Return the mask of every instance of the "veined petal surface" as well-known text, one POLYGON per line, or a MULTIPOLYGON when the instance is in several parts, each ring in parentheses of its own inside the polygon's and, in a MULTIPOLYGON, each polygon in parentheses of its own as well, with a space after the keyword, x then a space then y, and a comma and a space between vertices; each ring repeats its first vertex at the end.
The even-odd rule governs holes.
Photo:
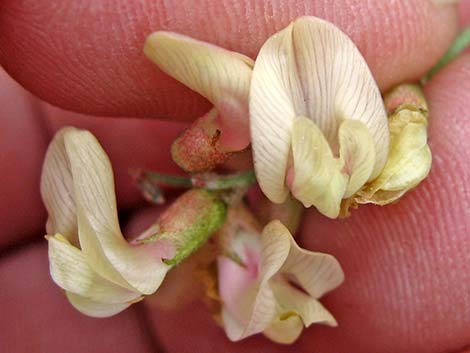
POLYGON ((66 292, 67 298, 73 307, 79 311, 84 314, 92 317, 101 318, 107 317, 115 315, 129 307, 133 303, 106 303, 98 302, 82 296, 75 294, 71 292, 66 292))
POLYGON ((48 148, 43 165, 40 186, 41 195, 48 213, 48 219, 46 227, 47 234, 52 234, 59 233, 66 237, 72 244, 78 245, 78 234, 75 199, 74 201, 73 180, 71 173, 69 160, 66 151, 64 143, 64 135, 70 130, 66 128, 56 133, 48 148))
POLYGON ((209 100, 219 111, 239 115, 244 114, 244 119, 248 118, 248 95, 253 64, 253 60, 241 54, 176 33, 164 31, 159 31, 152 34, 147 38, 144 49, 145 54, 162 70, 209 100))
POLYGON ((84 297, 94 301, 111 304, 116 304, 134 301, 142 295, 140 293, 124 288, 109 281, 99 275, 90 267, 81 251, 69 243, 66 238, 59 234, 47 237, 49 246, 48 251, 51 275, 53 279, 59 286, 65 290, 84 297))
POLYGON ((344 279, 344 274, 338 261, 331 255, 302 249, 295 241, 286 227, 280 221, 271 221, 271 227, 266 231, 269 231, 270 237, 283 238, 288 250, 288 255, 283 263, 280 272, 289 276, 289 279, 295 281, 296 284, 304 289, 308 294, 314 298, 319 298, 342 283, 344 279))
POLYGON ((284 281, 277 281, 272 284, 272 286, 276 299, 280 307, 278 310, 281 316, 294 311, 302 320, 303 324, 307 327, 314 323, 323 323, 332 326, 336 326, 337 322, 331 314, 320 302, 284 281))
POLYGON ((352 41, 334 25, 318 18, 310 17, 301 17, 286 28, 269 38, 261 49, 254 66, 250 94, 250 121, 255 167, 259 183, 263 191, 270 200, 277 203, 283 202, 288 192, 285 185, 286 171, 288 167, 291 142, 291 127, 297 116, 304 116, 312 120, 321 130, 335 155, 339 152, 338 129, 342 122, 347 119, 358 120, 364 123, 370 131, 374 142, 376 157, 370 179, 374 178, 380 173, 387 159, 389 144, 389 135, 387 119, 380 92, 364 59, 352 41))
POLYGON ((344 163, 343 169, 349 177, 348 185, 343 198, 348 198, 358 191, 370 178, 373 171, 375 160, 375 148, 373 139, 367 127, 361 121, 355 120, 345 120, 340 126, 339 131, 340 157, 344 163))
POLYGON ((76 129, 69 129, 65 136, 65 146, 69 160, 73 181, 78 223, 80 245, 83 253, 91 267, 102 276, 115 283, 144 294, 151 294, 158 288, 170 267, 162 262, 162 258, 171 258, 174 254, 174 250, 159 242, 140 245, 130 245, 124 238, 119 227, 112 169, 108 157, 96 139, 90 132, 76 129))
POLYGON ((320 212, 329 217, 334 218, 338 216, 342 199, 348 186, 348 176, 342 172, 343 163, 340 159, 334 158, 330 147, 323 134, 314 122, 304 117, 299 117, 294 120, 292 131, 292 152, 293 158, 294 178, 291 186, 291 190, 294 197, 301 201, 305 207, 315 206, 320 212))

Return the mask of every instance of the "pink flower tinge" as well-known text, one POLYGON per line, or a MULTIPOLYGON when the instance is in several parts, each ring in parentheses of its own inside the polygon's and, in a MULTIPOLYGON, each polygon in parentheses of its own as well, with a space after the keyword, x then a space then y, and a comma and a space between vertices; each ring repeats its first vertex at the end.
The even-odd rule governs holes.
POLYGON ((333 326, 337 325, 336 320, 317 299, 327 292, 337 287, 344 280, 344 274, 337 260, 331 255, 305 250, 299 247, 286 227, 280 222, 276 220, 266 225, 261 234, 253 230, 240 228, 232 234, 226 244, 226 254, 218 258, 218 274, 219 292, 222 303, 222 320, 226 333, 231 340, 236 341, 257 333, 262 333, 270 339, 279 343, 291 343, 299 337, 303 328, 315 323, 321 323, 333 326))

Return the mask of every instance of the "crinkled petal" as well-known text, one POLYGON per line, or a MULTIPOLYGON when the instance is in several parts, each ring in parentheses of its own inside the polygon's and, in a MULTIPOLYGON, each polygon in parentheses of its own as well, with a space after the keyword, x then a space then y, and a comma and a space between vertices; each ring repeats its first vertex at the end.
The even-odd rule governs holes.
MULTIPOLYGON (((222 317, 225 329, 229 338, 235 341, 266 330, 268 336, 285 324, 278 322, 279 304, 282 310, 282 316, 285 312, 283 303, 279 301, 279 297, 290 306, 302 318, 304 325, 309 325, 314 322, 326 322, 333 325, 335 320, 329 314, 318 302, 313 300, 337 286, 343 279, 343 273, 336 260, 328 255, 310 252, 299 248, 295 243, 287 228, 278 221, 273 221, 264 227, 261 237, 262 251, 257 285, 244 286, 243 293, 239 293, 238 298, 233 300, 237 306, 223 308, 222 317), (303 302, 294 305, 285 298, 290 292, 277 294, 273 289, 279 279, 284 279, 284 272, 290 276, 313 297, 311 301, 303 302)), ((295 330, 278 339, 288 341, 297 337, 295 320, 284 323, 293 330, 295 330)), ((295 300, 303 300, 310 297, 296 289, 295 295, 304 295, 299 297, 289 296, 295 300)), ((224 296, 222 292, 222 301, 224 301, 224 296)))
POLYGON ((88 264, 85 258, 80 250, 69 243, 66 238, 59 234, 48 237, 49 251, 48 251, 50 267, 50 272, 53 279, 59 286, 65 290, 84 297, 94 301, 110 304, 116 304, 135 301, 141 294, 117 285, 107 280, 96 273, 88 264))
POLYGON ((182 35, 171 32, 161 31, 152 34, 147 38, 144 50, 145 54, 163 71, 208 99, 224 117, 224 121, 238 121, 240 125, 247 126, 248 114, 248 97, 253 64, 253 60, 241 54, 182 35))
POLYGON ((334 25, 318 18, 310 17, 301 17, 286 28, 269 38, 261 49, 254 66, 250 96, 250 119, 255 166, 258 179, 264 193, 274 202, 281 203, 287 194, 284 182, 289 157, 290 131, 293 121, 298 116, 305 116, 313 120, 324 134, 331 147, 336 151, 338 146, 338 127, 344 119, 361 120, 369 129, 374 141, 376 152, 376 158, 372 174, 374 178, 379 174, 385 164, 388 152, 389 135, 386 115, 379 90, 364 59, 352 41, 334 25))
POLYGON ((386 169, 387 181, 380 187, 384 190, 393 191, 409 189, 415 186, 427 176, 430 170, 431 164, 431 152, 426 142, 419 146, 419 142, 424 140, 425 130, 422 126, 414 125, 407 126, 404 130, 402 137, 396 147, 397 151, 396 154, 402 156, 399 162, 386 169), (403 146, 408 142, 411 142, 412 136, 416 140, 412 142, 413 146, 407 147, 403 146), (403 153, 405 148, 407 153, 403 153))
POLYGON ((274 220, 267 224, 263 229, 261 237, 262 245, 262 257, 260 271, 260 275, 261 281, 269 281, 274 275, 278 273, 283 266, 289 255, 292 243, 290 238, 292 237, 287 229, 280 221, 274 220))
POLYGON ((230 309, 225 311, 224 326, 228 336, 232 340, 236 341, 265 330, 273 319, 275 314, 276 304, 274 295, 268 282, 280 269, 288 256, 290 243, 288 239, 281 237, 277 237, 275 233, 279 222, 272 222, 263 229, 261 239, 262 251, 257 284, 245 289, 236 299, 232 298, 232 302, 236 302, 236 306, 232 305, 230 309))
POLYGON ((292 313, 294 313, 302 319, 303 324, 307 327, 314 323, 321 323, 333 326, 337 326, 337 322, 331 314, 319 301, 304 293, 290 284, 286 281, 276 281, 272 283, 272 287, 279 306, 278 313, 281 318, 292 313))
POLYGON ((291 344, 298 339, 303 330, 304 325, 301 319, 297 314, 291 313, 287 313, 283 316, 279 315, 275 317, 268 328, 263 331, 264 335, 271 340, 277 343, 286 344, 291 344))
POLYGON ((289 275, 289 279, 293 281, 299 286, 305 290, 308 294, 314 298, 319 298, 326 293, 332 290, 341 284, 344 279, 344 274, 338 261, 332 255, 306 250, 299 247, 287 229, 279 222, 277 222, 277 236, 286 238, 290 243, 288 256, 282 267, 281 272, 289 275))
POLYGON ((291 187, 292 194, 307 207, 314 206, 322 213, 327 216, 333 218, 338 217, 341 202, 347 187, 348 179, 346 175, 341 172, 342 165, 339 160, 334 158, 330 147, 323 134, 314 122, 304 117, 298 117, 294 122, 292 130, 292 143, 294 178, 291 187))
POLYGON ((343 198, 348 198, 358 191, 370 178, 372 173, 375 161, 375 149, 374 142, 369 130, 365 124, 357 120, 345 120, 340 126, 338 134, 339 134, 340 156, 344 163, 343 171, 349 175, 349 179, 347 188, 343 198))
POLYGON ((432 162, 432 155, 429 147, 427 144, 427 138, 426 119, 420 112, 410 111, 406 109, 399 112, 391 117, 391 127, 392 135, 390 155, 386 165, 379 177, 366 186, 364 189, 359 191, 355 199, 359 203, 375 203, 381 205, 387 204, 396 200, 408 191, 418 185, 429 173, 432 162))
POLYGON ((133 303, 113 303, 113 304, 97 302, 85 297, 75 294, 71 292, 66 292, 67 298, 74 308, 84 314, 92 317, 101 318, 112 316, 117 314, 129 307, 133 303))
POLYGON ((64 133, 65 146, 69 160, 74 187, 74 194, 77 207, 77 213, 80 245, 83 253, 91 267, 102 276, 115 283, 145 294, 153 293, 159 286, 170 267, 162 262, 161 258, 171 258, 174 254, 174 250, 159 242, 142 245, 129 245, 121 233, 118 221, 112 169, 108 158, 96 139, 90 132, 76 129, 69 129, 64 133))
POLYGON ((275 314, 276 302, 272 291, 268 284, 264 282, 260 286, 253 287, 245 293, 239 302, 237 314, 230 312, 224 308, 222 311, 222 317, 226 333, 230 340, 237 341, 261 332, 265 330, 273 319, 275 314), (242 320, 239 316, 243 316, 242 320))
POLYGON ((267 329, 263 332, 265 336, 277 343, 290 344, 294 342, 300 335, 304 327, 307 327, 314 323, 320 323, 335 327, 337 323, 333 316, 315 299, 295 288, 286 282, 282 281, 274 281, 271 285, 276 298, 277 305, 276 316, 267 329))
POLYGON ((422 180, 426 177, 430 169, 431 161, 431 156, 429 148, 427 144, 427 116, 419 111, 412 111, 407 109, 403 109, 390 117, 390 128, 392 135, 392 141, 389 159, 384 169, 378 179, 381 183, 381 189, 389 191, 395 191, 416 186, 422 180))
MULTIPOLYGON (((274 318, 276 307, 276 302, 274 294, 269 283, 270 279, 277 274, 288 257, 290 245, 289 239, 281 236, 277 236, 280 230, 287 229, 278 221, 273 221, 264 227, 261 237, 262 251, 259 272, 259 286, 252 289, 245 294, 244 302, 252 305, 249 310, 251 315, 239 337, 241 339, 256 333, 264 331, 269 325, 274 318)), ((243 311, 243 304, 240 306, 243 311)))
POLYGON ((43 165, 40 186, 41 195, 48 213, 48 219, 46 229, 48 234, 52 234, 59 233, 66 237, 72 244, 78 245, 78 238, 76 208, 74 199, 73 182, 69 162, 64 143, 64 136, 71 128, 64 128, 55 135, 48 148, 43 165))

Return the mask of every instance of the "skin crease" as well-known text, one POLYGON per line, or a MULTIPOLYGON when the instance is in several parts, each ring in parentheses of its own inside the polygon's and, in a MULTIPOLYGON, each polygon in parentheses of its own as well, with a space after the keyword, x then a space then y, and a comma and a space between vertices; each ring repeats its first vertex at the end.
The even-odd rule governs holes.
MULTIPOLYGON (((254 337, 236 345, 229 342, 202 305, 192 304, 175 312, 148 309, 144 326, 141 305, 105 321, 85 317, 70 308, 48 275, 45 244, 23 246, 0 257, 0 267, 2 315, 0 319, 0 351, 56 352, 85 350, 92 345, 95 352, 117 351, 130 352, 164 351, 154 346, 157 338, 167 352, 193 352, 196 346, 203 352, 380 352, 465 352, 465 346, 470 344, 468 329, 470 325, 469 279, 470 267, 468 234, 470 229, 468 214, 470 199, 466 185, 470 184, 468 142, 470 111, 470 55, 453 62, 428 83, 425 90, 431 106, 430 143, 435 157, 431 177, 397 204, 383 208, 365 207, 354 212, 349 220, 333 222, 309 210, 303 225, 301 239, 305 247, 334 254, 343 265, 347 279, 343 286, 326 297, 324 303, 340 321, 340 327, 334 329, 317 326, 307 331, 295 345, 290 347, 275 345, 261 337, 254 337)), ((51 17, 52 2, 38 1, 26 10, 29 1, 3 1, 0 5, 0 63, 21 83, 36 94, 57 104, 83 112, 130 116, 195 116, 206 108, 201 100, 157 73, 148 74, 141 88, 145 94, 136 94, 134 79, 156 68, 142 59, 131 61, 136 52, 123 57, 110 71, 96 69, 97 60, 84 66, 66 65, 66 58, 79 48, 93 57, 95 48, 79 45, 68 37, 73 30, 61 16, 51 17), (38 41, 39 32, 60 28, 61 20, 64 31, 55 33, 55 41, 38 41), (94 75, 111 87, 88 87, 94 75), (52 22, 50 26, 31 26, 32 19, 52 22), (121 61, 125 59, 137 67, 132 70, 121 61), (14 50, 20 41, 25 48, 14 50)), ((0 140, 2 155, 0 167, 9 173, 0 185, 1 239, 12 248, 18 240, 34 235, 39 241, 38 222, 43 225, 44 213, 34 188, 12 192, 18 185, 37 185, 46 140, 51 136, 52 128, 72 123, 92 129, 109 148, 115 148, 116 174, 122 176, 117 189, 124 188, 126 167, 137 157, 141 163, 172 171, 167 152, 154 146, 171 133, 176 135, 181 126, 160 125, 150 121, 104 120, 43 108, 2 73, 1 133, 8 131, 13 138, 0 140), (141 146, 133 151, 133 144, 141 146)), ((443 52, 454 32, 454 11, 447 8, 433 9, 427 1, 420 2, 424 12, 439 16, 439 21, 427 21, 428 31, 420 32, 417 47, 415 32, 387 32, 391 43, 407 43, 406 51, 395 44, 385 48, 376 26, 382 24, 412 24, 418 4, 405 11, 402 1, 393 2, 397 11, 370 8, 365 23, 361 23, 353 10, 347 8, 353 1, 342 1, 345 5, 335 11, 316 1, 315 8, 291 6, 272 15, 283 23, 251 24, 253 33, 260 29, 259 37, 266 36, 300 13, 336 16, 337 21, 346 24, 348 33, 363 38, 369 49, 361 47, 383 87, 389 87, 394 81, 415 78, 430 67, 433 55, 429 53, 420 57, 421 45, 429 42, 436 59, 443 52)), ((246 43, 244 34, 233 29, 225 32, 225 37, 213 39, 253 54, 260 43, 246 43)), ((135 36, 120 31, 113 16, 108 16, 117 37, 132 40, 135 36)), ((469 1, 460 4, 461 23, 469 23, 469 1)), ((120 198, 127 208, 137 201, 134 193, 126 191, 120 198)), ((195 10, 177 26, 187 26, 200 14, 195 10)), ((101 6, 85 6, 89 1, 81 1, 82 6, 100 17, 101 6)), ((203 39, 211 39, 212 28, 193 33, 203 39)), ((177 18, 168 7, 166 26, 177 18)), ((142 13, 127 17, 134 27, 142 13)), ((91 31, 89 40, 107 40, 91 31)), ((135 210, 134 226, 144 222, 135 210)), ((133 9, 118 6, 116 11, 126 13, 133 9)), ((241 11, 252 8, 248 6, 234 6, 241 11)), ((128 22, 120 17, 120 27, 128 22)), ((118 50, 124 51, 128 43, 118 50)))

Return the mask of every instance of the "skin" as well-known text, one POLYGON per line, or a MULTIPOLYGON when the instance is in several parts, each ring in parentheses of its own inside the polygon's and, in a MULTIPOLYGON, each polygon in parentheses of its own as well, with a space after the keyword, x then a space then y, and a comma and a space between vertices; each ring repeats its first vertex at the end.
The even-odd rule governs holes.
POLYGON ((293 347, 276 346, 260 336, 235 344, 229 342, 201 303, 192 303, 174 311, 163 310, 153 305, 136 305, 116 317, 100 320, 85 317, 72 309, 49 277, 45 242, 42 238, 45 218, 38 191, 40 168, 47 144, 56 128, 69 124, 90 129, 97 135, 113 162, 120 208, 131 212, 129 232, 135 233, 155 217, 158 210, 143 210, 138 193, 131 187, 127 172, 129 167, 147 167, 166 172, 178 172, 169 157, 169 145, 187 123, 208 109, 207 102, 157 70, 141 53, 144 36, 157 28, 177 31, 254 56, 265 39, 298 15, 314 14, 334 22, 350 35, 366 58, 383 91, 397 83, 418 78, 441 56, 458 30, 457 25, 470 23, 470 0, 462 1, 457 11, 454 7, 436 7, 426 0, 418 0, 408 7, 405 0, 383 3, 356 1, 271 1, 228 1, 140 1, 138 7, 128 0, 94 1, 3 0, 0 5, 0 63, 9 75, 0 72, 0 167, 3 173, 0 188, 0 269, 2 314, 0 318, 0 351, 57 352, 87 351, 92 346, 94 352, 250 352, 254 351, 271 352, 468 352, 470 319, 470 239, 469 195, 470 174, 470 54, 465 54, 445 68, 426 85, 425 90, 430 106, 429 142, 434 156, 432 173, 426 181, 397 204, 381 208, 367 206, 353 212, 352 217, 342 221, 330 221, 311 209, 306 214, 300 237, 303 247, 335 254, 346 272, 346 282, 323 301, 341 324, 335 329, 316 326, 306 331, 293 347), (24 91, 16 82, 40 98, 61 108, 54 108, 24 91))

